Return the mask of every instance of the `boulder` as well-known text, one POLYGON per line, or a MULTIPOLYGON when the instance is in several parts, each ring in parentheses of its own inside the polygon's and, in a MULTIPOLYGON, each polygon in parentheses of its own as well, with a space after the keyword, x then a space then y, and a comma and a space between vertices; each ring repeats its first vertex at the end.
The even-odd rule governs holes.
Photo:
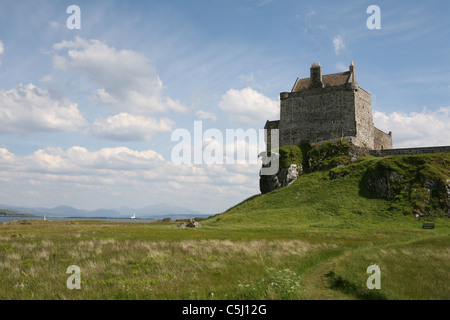
POLYGON ((261 175, 260 171, 260 190, 262 194, 270 192, 283 187, 290 186, 293 182, 297 180, 298 176, 303 173, 302 165, 298 166, 296 164, 292 164, 287 168, 280 168, 277 173, 278 174, 272 175, 261 175))
POLYGON ((201 224, 195 221, 193 220, 195 219, 190 219, 190 221, 188 225, 187 226, 187 227, 192 228, 200 228, 201 226, 201 224))

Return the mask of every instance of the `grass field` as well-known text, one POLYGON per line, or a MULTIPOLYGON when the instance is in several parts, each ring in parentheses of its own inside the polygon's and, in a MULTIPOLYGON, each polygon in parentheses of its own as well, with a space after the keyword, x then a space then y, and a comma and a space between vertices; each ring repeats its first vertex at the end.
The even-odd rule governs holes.
POLYGON ((449 299, 448 266, 450 259, 448 224, 446 220, 437 221, 437 229, 425 230, 393 224, 390 228, 369 227, 364 229, 305 228, 301 227, 279 228, 272 232, 269 228, 220 228, 207 225, 200 229, 179 229, 173 224, 34 221, 30 224, 10 223, 0 226, 0 299, 7 299, 357 299, 374 298, 397 299, 449 299), (366 268, 374 263, 381 267, 382 289, 375 295, 366 289, 366 268), (65 284, 69 276, 65 271, 69 265, 78 265, 81 271, 81 290, 69 290, 65 284))
MULTIPOLYGON (((178 229, 175 223, 135 223, 80 221, 17 221, 0 225, 0 299, 339 299, 450 299, 448 267, 450 263, 450 220, 446 217, 434 217, 435 229, 422 229, 423 220, 391 210, 393 201, 375 198, 362 189, 360 182, 365 172, 357 168, 341 179, 330 179, 328 171, 319 171, 302 176, 289 187, 247 200, 224 213, 201 222, 202 229, 178 229), (377 264, 381 271, 381 289, 367 290, 367 266, 377 264), (81 289, 69 290, 65 284, 70 275, 65 272, 70 265, 77 265, 81 272, 81 289)), ((367 158, 367 165, 376 160, 367 158)))

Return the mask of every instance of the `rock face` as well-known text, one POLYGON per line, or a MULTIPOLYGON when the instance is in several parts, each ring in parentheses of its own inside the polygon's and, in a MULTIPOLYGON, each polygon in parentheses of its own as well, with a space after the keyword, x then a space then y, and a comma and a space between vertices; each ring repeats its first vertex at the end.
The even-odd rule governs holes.
MULTIPOLYGON (((365 182, 367 187, 379 198, 397 201, 407 200, 410 204, 414 214, 417 218, 426 215, 439 215, 443 213, 450 214, 450 179, 444 179, 430 171, 425 170, 421 172, 421 167, 417 166, 411 166, 408 170, 397 165, 395 170, 393 167, 387 167, 386 164, 380 165, 368 169, 365 175, 365 182)), ((427 167, 423 166, 422 170, 427 167)))
POLYGON ((300 175, 303 173, 302 166, 297 166, 296 164, 292 164, 287 168, 280 168, 276 175, 260 175, 260 190, 262 194, 267 193, 277 189, 291 185, 298 177, 300 175))
POLYGON ((400 186, 403 176, 395 171, 387 170, 383 170, 378 177, 375 171, 371 171, 368 178, 367 183, 368 187, 374 189, 377 197, 387 199, 391 199, 395 197, 399 192, 401 188, 400 186))

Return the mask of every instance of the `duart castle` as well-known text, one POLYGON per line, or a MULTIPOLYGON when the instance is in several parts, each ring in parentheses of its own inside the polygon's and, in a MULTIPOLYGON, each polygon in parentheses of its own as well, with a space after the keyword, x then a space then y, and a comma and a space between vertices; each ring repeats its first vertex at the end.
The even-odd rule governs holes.
MULTIPOLYGON (((392 132, 386 133, 374 127, 371 106, 371 94, 360 87, 356 79, 356 69, 352 61, 348 71, 326 75, 322 75, 322 69, 319 63, 314 63, 311 68, 309 78, 297 79, 291 91, 280 93, 280 120, 266 122, 265 127, 269 133, 271 129, 279 129, 279 146, 294 145, 299 145, 302 140, 314 144, 338 138, 351 143, 356 146, 372 150, 392 149, 392 132)), ((267 150, 271 149, 270 136, 268 133, 267 150)))

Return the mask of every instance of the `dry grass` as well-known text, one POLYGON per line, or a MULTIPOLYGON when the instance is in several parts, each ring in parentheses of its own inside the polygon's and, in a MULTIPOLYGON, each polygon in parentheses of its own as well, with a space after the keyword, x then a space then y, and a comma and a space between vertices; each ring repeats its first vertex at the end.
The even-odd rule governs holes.
POLYGON ((368 276, 365 272, 368 265, 377 264, 382 267, 382 279, 383 297, 391 299, 412 297, 425 298, 449 298, 448 288, 441 285, 447 277, 447 267, 450 260, 450 251, 448 247, 448 233, 442 228, 433 233, 421 230, 387 230, 379 236, 381 230, 331 229, 318 230, 300 228, 294 233, 290 226, 285 233, 275 230, 246 229, 205 227, 197 230, 181 230, 172 225, 85 223, 74 224, 33 222, 33 225, 9 224, 0 225, 0 299, 282 299, 304 299, 314 297, 310 289, 304 290, 308 280, 302 278, 324 264, 331 264, 345 252, 345 258, 336 263, 334 271, 344 285, 349 285, 356 297, 368 298, 359 294, 363 290, 368 276), (79 265, 81 272, 81 290, 69 290, 65 284, 70 275, 65 272, 70 265, 79 265))
MULTIPOLYGON (((0 281, 0 297, 4 299, 37 299, 108 298, 126 299, 145 298, 164 299, 193 298, 192 292, 195 292, 195 298, 236 298, 240 282, 256 282, 263 278, 269 268, 283 269, 289 261, 306 257, 309 252, 327 247, 325 244, 313 244, 297 240, 255 240, 249 241, 209 240, 159 241, 100 239, 62 241, 56 240, 26 241, 3 237, 6 244, 0 254, 0 270, 4 276, 0 281), (71 265, 77 265, 81 268, 82 289, 72 291, 66 288, 65 282, 69 276, 66 272, 66 268, 71 265)), ((277 292, 272 290, 270 296, 276 298, 277 292)), ((260 297, 265 298, 263 291, 260 297)))

